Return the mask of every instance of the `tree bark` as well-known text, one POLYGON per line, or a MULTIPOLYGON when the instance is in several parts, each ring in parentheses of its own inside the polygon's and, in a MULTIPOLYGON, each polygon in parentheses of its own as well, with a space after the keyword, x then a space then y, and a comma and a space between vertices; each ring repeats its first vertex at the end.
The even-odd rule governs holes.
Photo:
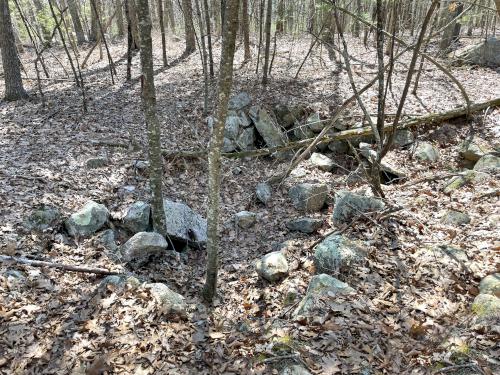
POLYGON ((272 6, 272 0, 267 0, 267 10, 266 14, 265 33, 265 52, 264 61, 263 74, 262 82, 265 86, 268 81, 268 74, 270 54, 271 34, 271 28, 272 6))
POLYGON ((216 287, 218 270, 218 259, 219 243, 218 232, 221 175, 221 151, 223 142, 225 123, 229 97, 231 90, 233 78, 233 66, 236 37, 238 26, 239 1, 228 1, 226 4, 225 17, 226 21, 225 32, 223 36, 223 46, 220 67, 220 72, 218 86, 218 104, 216 120, 210 142, 210 149, 208 158, 209 178, 209 195, 207 239, 207 269, 206 282, 203 291, 203 295, 206 300, 210 302, 212 301, 216 291, 216 287))
POLYGON ((443 32, 439 45, 440 52, 444 54, 450 51, 451 46, 458 38, 460 31, 460 24, 455 20, 450 23, 449 22, 454 19, 462 12, 463 8, 463 4, 456 1, 449 1, 444 4, 441 15, 441 26, 449 24, 446 28, 443 32))
POLYGON ((95 7, 91 6, 91 25, 89 39, 91 41, 97 41, 99 34, 98 18, 99 14, 98 14, 101 10, 101 2, 98 0, 96 0, 95 7))
POLYGON ((249 18, 248 11, 248 0, 242 0, 242 27, 243 31, 244 49, 244 60, 247 61, 251 59, 250 42, 249 18))
POLYGON ((13 100, 17 100, 28 96, 23 86, 20 69, 21 65, 19 59, 16 48, 8 0, 0 0, 0 47, 2 58, 2 63, 4 71, 5 91, 4 99, 8 101, 13 100))
POLYGON ((68 6, 72 21, 77 40, 77 43, 80 45, 86 42, 86 39, 84 30, 81 21, 76 0, 68 0, 68 6))
POLYGON ((152 42, 151 34, 152 24, 149 9, 148 0, 136 0, 136 7, 138 19, 140 39, 140 51, 142 74, 141 78, 142 94, 142 104, 147 126, 149 149, 150 171, 150 185, 152 193, 152 203, 151 201, 153 229, 162 235, 166 237, 166 222, 162 194, 162 182, 163 168, 161 152, 160 125, 156 113, 156 102, 153 67, 152 42))
POLYGON ((158 0, 158 16, 160 28, 162 45, 162 55, 163 67, 167 67, 168 64, 166 50, 166 39, 165 32, 164 19, 163 4, 163 0, 158 0))
POLYGON ((186 46, 183 55, 186 56, 192 53, 196 50, 196 46, 195 33, 193 21, 193 14, 191 0, 182 0, 182 4, 184 17, 185 31, 185 42, 186 46))
POLYGON ((121 1, 119 0, 115 0, 114 4, 116 8, 116 23, 118 36, 123 37, 125 34, 124 20, 123 13, 123 5, 121 1))

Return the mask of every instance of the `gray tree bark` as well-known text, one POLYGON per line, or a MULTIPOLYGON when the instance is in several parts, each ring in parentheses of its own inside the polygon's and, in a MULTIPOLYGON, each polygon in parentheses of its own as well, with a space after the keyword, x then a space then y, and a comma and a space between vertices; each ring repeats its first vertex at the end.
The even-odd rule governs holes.
POLYGON ((140 51, 142 74, 141 78, 142 92, 142 104, 147 126, 149 149, 150 171, 150 185, 152 193, 152 218, 154 230, 164 236, 166 236, 166 222, 162 194, 162 184, 163 166, 161 152, 160 125, 156 113, 156 102, 153 67, 152 42, 151 34, 152 24, 149 9, 148 0, 136 0, 136 9, 137 13, 140 38, 140 51))
POLYGON ((221 152, 224 135, 225 120, 227 115, 228 102, 231 90, 233 78, 233 67, 236 37, 238 25, 239 1, 226 1, 225 17, 226 21, 225 32, 223 36, 223 46, 220 67, 220 72, 218 84, 218 104, 216 120, 210 142, 210 149, 208 157, 209 169, 209 190, 208 194, 209 198, 208 215, 207 244, 207 272, 206 281, 203 292, 204 298, 211 303, 216 291, 218 268, 218 260, 219 244, 218 231, 221 177, 221 152))
POLYGON ((185 31, 185 41, 186 45, 183 55, 188 55, 192 53, 196 50, 196 46, 195 33, 193 21, 193 14, 191 0, 182 0, 182 4, 184 17, 185 31))
POLYGON ((85 43, 86 41, 85 33, 82 24, 78 10, 78 6, 76 2, 76 0, 68 0, 68 6, 72 21, 77 40, 78 45, 85 43))
POLYGON ((4 71, 5 91, 4 99, 8 101, 22 99, 28 96, 23 86, 20 69, 20 63, 16 48, 14 35, 9 7, 8 4, 8 0, 0 0, 0 47, 2 58, 2 63, 4 71))
POLYGON ((268 81, 268 74, 270 54, 271 34, 271 28, 272 6, 272 0, 267 0, 267 7, 265 27, 265 50, 264 61, 263 74, 262 83, 265 85, 268 81))

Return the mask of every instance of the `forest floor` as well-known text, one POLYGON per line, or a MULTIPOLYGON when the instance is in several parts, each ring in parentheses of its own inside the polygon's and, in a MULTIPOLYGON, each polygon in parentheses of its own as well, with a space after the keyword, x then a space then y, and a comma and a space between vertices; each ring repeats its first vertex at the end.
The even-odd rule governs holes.
MULTIPOLYGON (((186 298, 192 309, 188 319, 168 320, 145 293, 109 291, 101 298, 96 297, 102 276, 0 263, 0 374, 98 374, 102 372, 128 374, 249 374, 274 373, 290 359, 290 353, 297 354, 301 364, 315 374, 424 374, 441 370, 448 374, 492 374, 500 370, 499 322, 479 322, 470 311, 482 277, 500 270, 499 213, 498 196, 487 194, 500 188, 494 175, 482 183, 465 186, 449 197, 442 192, 443 176, 464 168, 458 153, 460 143, 472 132, 498 150, 500 139, 500 109, 494 108, 465 120, 414 129, 415 138, 437 143, 441 159, 430 167, 412 156, 412 149, 391 151, 387 157, 409 176, 404 183, 384 186, 387 201, 404 209, 375 221, 360 219, 344 231, 345 236, 364 241, 371 250, 367 262, 338 277, 356 289, 355 295, 338 304, 343 307, 308 321, 294 321, 284 297, 292 287, 302 296, 314 272, 311 244, 335 228, 331 216, 335 190, 370 191, 368 184, 347 187, 346 178, 358 164, 352 155, 334 156, 338 166, 332 173, 318 171, 307 162, 275 189, 267 207, 255 201, 255 186, 288 167, 288 162, 266 157, 224 161, 221 206, 221 266, 218 295, 212 308, 203 304, 199 294, 204 282, 205 250, 194 250, 147 265, 134 272, 141 281, 163 282, 186 298), (286 192, 296 182, 326 182, 330 190, 329 208, 313 215, 325 222, 317 234, 307 235, 288 231, 285 222, 301 215, 292 205, 286 192), (290 239, 286 252, 292 268, 288 278, 272 285, 259 279, 252 262, 290 239), (458 227, 442 224, 441 219, 448 208, 468 213, 471 223, 458 227), (257 223, 249 229, 236 229, 233 216, 242 209, 258 213, 257 223), (458 263, 438 249, 443 245, 456 246, 467 254, 467 262, 458 263), (9 270, 20 270, 26 277, 26 283, 14 286, 7 275, 9 270)), ((43 81, 47 107, 42 108, 35 81, 26 81, 31 100, 0 104, 0 253, 104 268, 130 273, 126 266, 112 262, 94 239, 69 240, 59 228, 44 234, 26 233, 21 222, 36 208, 43 204, 58 207, 67 217, 91 199, 105 204, 115 218, 132 202, 149 199, 147 174, 134 168, 136 160, 147 160, 147 141, 140 99, 140 59, 134 56, 131 82, 125 82, 125 43, 114 42, 110 49, 118 70, 117 84, 111 84, 106 60, 99 61, 95 51, 85 72, 89 111, 83 114, 80 94, 52 55, 47 58, 52 76, 69 79, 61 82, 43 81), (97 169, 87 169, 84 161, 95 156, 108 156, 110 164, 97 169), (131 147, 114 147, 109 144, 123 144, 131 147)), ((275 103, 304 104, 320 110, 327 119, 351 92, 346 72, 319 47, 314 50, 297 79, 293 78, 310 44, 309 38, 280 39, 269 85, 264 89, 255 74, 255 58, 242 66, 242 47, 236 53, 234 92, 248 91, 254 103, 270 109, 275 103)), ((171 37, 168 42, 170 67, 162 69, 160 39, 155 37, 156 87, 164 150, 198 150, 206 147, 210 135, 203 112, 203 78, 198 52, 179 62, 184 42, 171 37)), ((164 161, 164 196, 184 202, 204 216, 207 210, 207 168, 205 159, 170 159, 164 161)), ((444 74, 426 62, 417 95, 409 95, 404 114, 415 116, 450 110, 465 103, 460 93, 444 74)), ((475 103, 500 97, 500 72, 490 69, 465 66, 450 68, 475 103)), ((388 112, 394 112, 406 75, 406 65, 397 64, 388 101, 388 112)), ((348 41, 351 53, 362 61, 375 63, 375 52, 354 39, 348 41)), ((360 85, 374 77, 376 67, 354 63, 356 82, 360 85)), ((363 96, 371 114, 376 112, 376 89, 363 96)), ((29 50, 21 56, 30 77, 35 77, 29 50)), ((63 51, 53 47, 52 52, 61 61, 66 61, 63 51)), ((348 114, 360 114, 355 105, 348 114)), ((215 61, 221 48, 217 41, 215 61)))

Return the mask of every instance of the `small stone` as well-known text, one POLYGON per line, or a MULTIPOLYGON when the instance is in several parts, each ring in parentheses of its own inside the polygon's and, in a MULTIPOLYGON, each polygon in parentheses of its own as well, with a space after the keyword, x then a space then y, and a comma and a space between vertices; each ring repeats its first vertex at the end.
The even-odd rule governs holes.
POLYGON ((481 293, 475 297, 472 307, 472 310, 474 314, 481 318, 485 318, 498 317, 500 314, 500 298, 490 294, 485 294, 481 293))
POLYGON ((128 285, 130 289, 135 289, 139 287, 141 283, 137 278, 132 276, 115 275, 111 275, 104 278, 99 285, 99 290, 104 291, 111 290, 109 291, 124 290, 128 285))
POLYGON ((139 170, 142 171, 148 170, 150 165, 149 161, 141 160, 136 160, 134 164, 134 167, 139 170))
POLYGON ((167 233, 172 239, 202 245, 207 241, 207 220, 197 213, 188 206, 180 202, 174 202, 168 199, 164 199, 164 204, 167 229, 167 233))
POLYGON ((314 132, 318 133, 322 131, 326 124, 326 122, 325 121, 321 121, 319 113, 316 112, 311 115, 307 118, 306 123, 310 129, 314 132))
POLYGON ((456 226, 462 225, 469 224, 471 220, 469 216, 466 214, 462 212, 453 210, 449 210, 442 219, 443 224, 454 225, 458 225, 456 226))
POLYGON ((279 375, 311 375, 311 374, 308 370, 303 367, 299 365, 289 365, 282 369, 282 370, 279 375))
POLYGON ((460 156, 469 161, 476 162, 482 157, 492 151, 481 145, 482 142, 478 142, 478 140, 473 140, 471 141, 467 141, 461 144, 459 154, 460 152, 460 156))
POLYGON ((244 229, 246 229, 250 227, 255 224, 256 220, 256 214, 252 212, 246 211, 240 211, 242 212, 238 212, 235 216, 236 218, 236 222, 238 226, 244 229))
POLYGON ((145 232, 149 227, 151 207, 150 204, 140 201, 134 203, 128 208, 125 216, 122 220, 123 227, 132 233, 145 232))
POLYGON ((318 153, 313 153, 311 156, 310 161, 314 166, 323 171, 324 171, 328 172, 332 170, 335 164, 332 159, 322 154, 318 153))
POLYGON ((481 171, 485 172, 490 171, 495 171, 499 169, 500 169, 500 157, 498 157, 494 155, 489 154, 480 158, 475 165, 474 168, 475 171, 481 171))
POLYGON ((260 201, 264 204, 267 204, 270 200, 272 196, 272 192, 271 187, 268 183, 264 182, 260 182, 256 187, 256 195, 259 201, 260 201))
POLYGON ((278 251, 264 255, 260 260, 256 262, 256 269, 259 276, 271 282, 274 282, 288 275, 289 268, 288 263, 286 259, 282 252, 278 251))
POLYGON ((337 273, 353 265, 362 261, 366 256, 367 252, 363 246, 358 242, 353 241, 341 235, 333 234, 326 238, 319 244, 315 248, 314 258, 316 269, 319 272, 331 274, 333 273, 337 273))
POLYGON ((437 148, 433 145, 427 142, 420 142, 415 151, 415 157, 424 162, 426 162, 433 163, 438 161, 439 159, 439 152, 437 148))
POLYGON ((324 206, 328 193, 328 188, 326 184, 319 184, 303 183, 291 187, 289 191, 289 195, 295 208, 299 210, 311 212, 319 211, 324 206))
POLYGON ((109 164, 109 159, 105 157, 97 157, 93 158, 90 158, 86 160, 86 167, 90 169, 102 168, 103 167, 109 164))
POLYGON ((160 307, 163 313, 169 315, 173 314, 183 317, 187 317, 187 305, 183 296, 173 291, 164 284, 160 283, 152 283, 144 285, 146 286, 144 287, 150 290, 151 294, 160 305, 160 307))
POLYGON ((236 144, 231 140, 227 138, 224 138, 223 142, 222 151, 224 153, 230 153, 235 151, 236 149, 236 144))
POLYGON ((378 198, 365 196, 356 194, 349 191, 341 191, 336 194, 335 204, 333 212, 333 221, 337 223, 350 223, 355 218, 362 215, 383 210, 385 206, 384 202, 378 198))
POLYGON ((294 219, 290 221, 286 224, 287 228, 292 231, 297 231, 308 234, 316 232, 323 224, 323 220, 305 217, 294 219))
POLYGON ((106 207, 93 201, 89 201, 84 206, 84 207, 77 212, 71 215, 71 216, 65 223, 66 228, 70 236, 88 236, 94 233, 103 227, 107 222, 109 216, 109 212, 106 207))
POLYGON ((415 139, 412 132, 406 129, 400 129, 402 130, 397 130, 394 137, 394 146, 399 147, 404 147, 409 145, 413 143, 415 139))
POLYGON ((347 284, 327 274, 321 274, 313 277, 310 282, 305 296, 298 305, 293 314, 295 317, 302 316, 309 316, 316 315, 317 311, 321 309, 325 303, 321 301, 334 298, 335 295, 346 295, 354 292, 354 289, 347 284))
POLYGON ((330 142, 328 145, 328 149, 334 153, 340 155, 345 154, 349 151, 349 147, 347 143, 344 141, 338 140, 337 140, 330 142))
POLYGON ((293 130, 293 134, 296 139, 301 140, 314 138, 316 135, 307 125, 301 124, 297 122, 294 126, 293 130))
POLYGON ((139 232, 129 239, 121 248, 121 253, 124 261, 135 266, 140 266, 148 262, 150 258, 160 255, 166 251, 168 244, 164 237, 157 233, 151 232, 139 232))
POLYGON ((115 234, 113 230, 112 229, 108 229, 100 233, 98 238, 97 239, 100 244, 107 250, 108 250, 113 253, 117 251, 118 250, 118 246, 116 245, 115 234))
POLYGON ((60 218, 60 213, 58 209, 51 207, 44 207, 34 211, 23 223, 24 227, 30 230, 44 231, 53 228, 59 224, 60 218))
POLYGON ((487 276, 481 280, 479 288, 480 289, 480 293, 493 295, 500 298, 500 273, 496 273, 487 276))
POLYGON ((228 110, 240 110, 247 106, 251 103, 251 98, 249 94, 245 92, 242 92, 230 98, 229 102, 228 103, 228 110))
POLYGON ((463 173, 463 174, 456 176, 453 177, 445 183, 443 190, 444 194, 450 194, 452 193, 461 187, 471 182, 475 179, 477 172, 472 170, 468 170, 463 173))

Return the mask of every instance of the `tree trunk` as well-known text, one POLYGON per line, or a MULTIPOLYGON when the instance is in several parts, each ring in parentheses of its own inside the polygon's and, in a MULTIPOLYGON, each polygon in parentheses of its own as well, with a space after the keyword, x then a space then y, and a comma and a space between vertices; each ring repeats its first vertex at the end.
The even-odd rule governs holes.
MULTIPOLYGON (((358 19, 354 20, 353 34, 354 36, 359 38, 360 34, 360 24, 358 19)), ((360 10, 362 9, 361 0, 356 0, 356 13, 360 15, 361 15, 362 11, 360 10)))
POLYGON ((500 0, 495 0, 495 2, 497 10, 498 15, 500 16, 500 0))
POLYGON ((457 29, 457 21, 450 22, 460 14, 463 9, 463 4, 456 1, 449 1, 443 5, 443 9, 441 15, 441 27, 449 23, 450 23, 443 32, 439 45, 440 52, 443 54, 449 52, 453 42, 457 40, 459 35, 460 29, 459 23, 457 29))
POLYGON ((168 64, 166 50, 166 43, 165 28, 164 23, 163 4, 163 0, 158 0, 158 16, 160 28, 162 45, 162 55, 163 67, 167 67, 168 64))
POLYGON ((152 203, 151 201, 153 229, 157 232, 164 236, 166 235, 166 221, 163 203, 162 192, 162 182, 163 166, 161 153, 160 126, 156 113, 156 102, 153 67, 152 42, 151 34, 152 24, 149 9, 148 0, 136 0, 136 8, 138 19, 140 39, 140 51, 142 75, 141 77, 142 91, 142 104, 147 126, 150 167, 149 171, 150 175, 150 186, 152 194, 152 203))
POLYGON ((68 0, 68 6, 72 21, 77 40, 77 43, 80 45, 86 42, 85 32, 84 31, 78 10, 78 6, 77 5, 76 0, 68 0))
POLYGON ((233 76, 233 66, 235 47, 235 43, 238 26, 238 15, 239 1, 228 1, 225 13, 227 22, 225 28, 225 32, 223 36, 223 43, 218 86, 218 103, 217 114, 210 143, 210 149, 208 157, 209 169, 209 195, 207 239, 207 270, 206 281, 203 292, 204 298, 211 303, 216 292, 216 288, 218 269, 218 257, 219 245, 218 232, 221 175, 221 152, 224 135, 225 122, 229 97, 231 91, 233 76))
POLYGON ((117 32, 118 36, 123 37, 125 34, 124 20, 123 13, 123 6, 120 0, 115 0, 114 4, 116 8, 116 20, 117 32))
POLYGON ((95 8, 91 6, 91 25, 89 39, 91 41, 97 41, 99 34, 98 18, 99 14, 98 14, 101 10, 101 3, 99 0, 95 0, 96 9, 93 9, 95 8), (97 13, 96 11, 97 8, 97 13))
POLYGON ((192 53, 196 50, 196 46, 195 33, 193 21, 193 14, 191 0, 182 0, 182 4, 184 16, 185 32, 185 40, 186 46, 183 55, 186 56, 192 53))
POLYGON ((212 41, 211 27, 210 12, 209 7, 208 0, 204 0, 203 2, 204 8, 204 14, 206 27, 207 37, 208 50, 209 58, 209 69, 210 77, 213 78, 214 76, 214 62, 213 58, 212 41))
POLYGON ((175 34, 176 28, 176 24, 175 20, 174 11, 172 0, 165 0, 165 9, 168 14, 169 22, 170 26, 170 30, 175 34))
POLYGON ((137 21, 137 14, 135 2, 134 0, 129 0, 125 3, 128 8, 128 15, 129 13, 128 20, 130 24, 130 25, 132 37, 132 41, 131 50, 135 50, 139 49, 139 45, 140 41, 137 21))
POLYGON ((251 59, 250 42, 249 18, 248 11, 248 0, 242 0, 242 24, 244 44, 244 60, 247 61, 251 59))
POLYGON ((277 13, 276 28, 276 32, 281 33, 283 33, 285 29, 284 27, 285 17, 285 7, 284 0, 279 0, 279 1, 277 5, 277 13))
POLYGON ((0 0, 0 47, 2 58, 2 63, 4 72, 5 90, 5 94, 4 99, 8 101, 11 100, 17 100, 28 96, 23 87, 20 69, 20 63, 16 48, 10 12, 8 4, 8 0, 0 0))
POLYGON ((271 28, 272 6, 272 0, 267 0, 267 8, 265 28, 265 54, 264 58, 263 77, 262 82, 265 86, 268 81, 268 77, 269 61, 270 55, 271 33, 271 28))

